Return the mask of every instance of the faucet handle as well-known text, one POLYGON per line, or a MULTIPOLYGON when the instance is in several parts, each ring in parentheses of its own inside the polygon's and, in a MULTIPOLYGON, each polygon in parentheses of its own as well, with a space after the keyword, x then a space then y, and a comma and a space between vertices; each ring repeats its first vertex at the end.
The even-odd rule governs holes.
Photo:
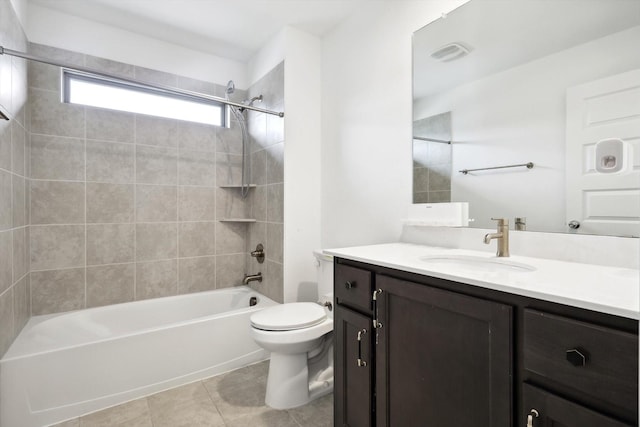
POLYGON ((504 226, 508 226, 509 224, 509 220, 506 218, 493 218, 493 217, 490 219, 498 222, 497 225, 499 227, 504 226))

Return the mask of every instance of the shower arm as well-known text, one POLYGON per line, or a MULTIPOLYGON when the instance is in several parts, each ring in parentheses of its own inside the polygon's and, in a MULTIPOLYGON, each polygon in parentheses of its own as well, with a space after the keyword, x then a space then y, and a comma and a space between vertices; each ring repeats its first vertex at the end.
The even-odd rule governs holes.
POLYGON ((60 67, 71 70, 76 72, 100 76, 100 77, 117 81, 124 82, 144 88, 149 88, 170 94, 185 96, 199 100, 212 101, 240 108, 277 116, 284 117, 284 112, 275 111, 235 102, 223 98, 162 85, 146 83, 135 79, 120 77, 105 73, 101 71, 58 61, 52 60, 22 52, 13 50, 0 46, 0 55, 6 55, 60 67))

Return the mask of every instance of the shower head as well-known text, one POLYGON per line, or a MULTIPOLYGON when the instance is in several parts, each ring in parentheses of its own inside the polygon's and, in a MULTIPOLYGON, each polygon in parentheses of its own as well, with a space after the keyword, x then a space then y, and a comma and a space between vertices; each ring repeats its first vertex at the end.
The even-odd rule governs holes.
POLYGON ((256 101, 258 102, 262 102, 263 100, 263 95, 261 94, 258 96, 256 96, 250 99, 244 100, 243 103, 244 104, 247 106, 252 106, 256 101))
POLYGON ((234 93, 235 91, 235 85, 233 81, 234 80, 229 80, 226 88, 225 95, 226 98, 229 99, 229 95, 234 93))

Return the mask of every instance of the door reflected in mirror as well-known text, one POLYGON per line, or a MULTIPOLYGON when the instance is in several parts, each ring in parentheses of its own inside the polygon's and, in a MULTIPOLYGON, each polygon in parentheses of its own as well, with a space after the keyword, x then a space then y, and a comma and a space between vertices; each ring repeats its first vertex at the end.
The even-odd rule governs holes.
POLYGON ((413 37, 413 203, 468 202, 473 227, 492 228, 491 217, 527 218, 526 230, 638 237, 640 233, 640 51, 640 0, 557 0, 553 2, 534 0, 472 0, 452 12, 417 31, 413 37), (605 140, 623 141, 607 144, 596 152, 596 143, 605 140))

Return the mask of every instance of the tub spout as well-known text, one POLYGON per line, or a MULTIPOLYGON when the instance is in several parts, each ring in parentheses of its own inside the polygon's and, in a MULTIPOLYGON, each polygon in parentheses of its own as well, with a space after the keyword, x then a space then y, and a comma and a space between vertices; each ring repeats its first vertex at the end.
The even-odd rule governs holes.
POLYGON ((260 271, 259 273, 252 275, 245 275, 243 280, 243 284, 247 286, 250 282, 255 281, 262 282, 262 276, 260 271))

